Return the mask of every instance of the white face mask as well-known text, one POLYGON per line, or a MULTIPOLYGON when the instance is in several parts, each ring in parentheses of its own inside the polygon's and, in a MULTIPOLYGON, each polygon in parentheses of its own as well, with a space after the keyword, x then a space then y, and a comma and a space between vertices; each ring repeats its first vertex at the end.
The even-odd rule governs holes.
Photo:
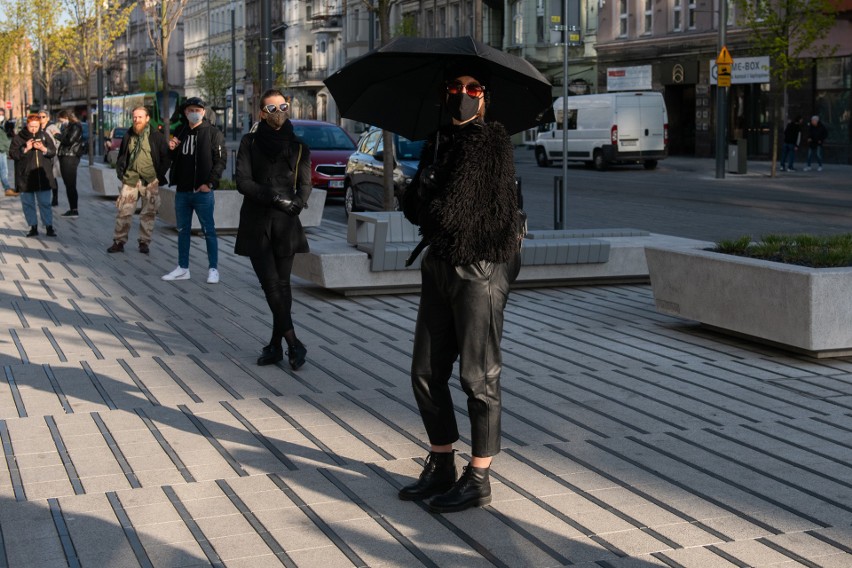
POLYGON ((190 124, 196 124, 201 122, 203 118, 203 112, 187 112, 186 115, 188 120, 190 124))

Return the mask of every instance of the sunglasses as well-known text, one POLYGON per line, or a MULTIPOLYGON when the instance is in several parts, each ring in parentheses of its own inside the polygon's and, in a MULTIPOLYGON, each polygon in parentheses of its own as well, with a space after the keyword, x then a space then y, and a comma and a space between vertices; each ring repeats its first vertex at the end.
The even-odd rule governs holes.
POLYGON ((44 115, 38 115, 38 118, 43 119, 49 118, 47 117, 49 116, 44 115))
POLYGON ((279 111, 286 112, 290 107, 289 103, 285 102, 277 106, 273 104, 264 105, 262 109, 271 114, 279 111))
POLYGON ((470 83, 465 85, 457 81, 447 83, 446 89, 448 94, 455 95, 465 91, 470 98, 478 98, 483 95, 485 91, 485 87, 478 83, 470 83))

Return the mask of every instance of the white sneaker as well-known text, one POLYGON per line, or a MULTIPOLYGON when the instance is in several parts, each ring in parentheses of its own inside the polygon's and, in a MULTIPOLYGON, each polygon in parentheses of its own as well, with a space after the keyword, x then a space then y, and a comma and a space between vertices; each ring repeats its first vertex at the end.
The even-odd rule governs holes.
POLYGON ((821 166, 817 168, 817 171, 820 172, 824 169, 821 166))
POLYGON ((811 170, 812 169, 808 166, 804 168, 803 167, 803 171, 805 171, 806 172, 811 170))
POLYGON ((218 270, 215 268, 210 268, 208 272, 207 283, 210 284, 214 284, 219 283, 220 278, 218 270))
POLYGON ((166 275, 162 276, 162 280, 166 281, 185 280, 190 279, 190 272, 188 268, 182 268, 178 266, 178 267, 166 275))

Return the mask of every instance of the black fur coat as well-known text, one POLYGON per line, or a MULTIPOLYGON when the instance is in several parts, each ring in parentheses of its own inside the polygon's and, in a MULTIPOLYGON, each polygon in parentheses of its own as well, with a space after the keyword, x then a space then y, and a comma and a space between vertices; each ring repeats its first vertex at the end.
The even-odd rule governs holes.
POLYGON ((420 227, 421 233, 430 246, 430 253, 446 260, 455 266, 469 265, 478 261, 507 262, 518 252, 518 204, 512 145, 505 128, 500 123, 475 121, 459 127, 453 127, 440 131, 437 158, 435 156, 435 135, 424 146, 419 168, 414 180, 405 193, 403 207, 406 218, 420 227), (434 165, 434 175, 431 182, 423 171, 434 165))

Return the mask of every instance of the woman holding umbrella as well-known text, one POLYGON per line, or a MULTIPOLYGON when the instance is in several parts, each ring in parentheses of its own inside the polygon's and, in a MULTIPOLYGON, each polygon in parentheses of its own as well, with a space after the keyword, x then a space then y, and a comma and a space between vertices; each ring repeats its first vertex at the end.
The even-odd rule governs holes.
POLYGON ((519 211, 511 139, 501 123, 483 121, 490 100, 488 68, 461 59, 448 65, 443 86, 445 107, 452 120, 427 141, 415 180, 405 193, 403 206, 406 219, 419 226, 427 247, 422 263, 422 291, 415 332, 412 367, 412 387, 430 441, 430 451, 419 479, 398 492, 402 500, 430 499, 429 510, 440 513, 458 511, 491 503, 489 472, 492 459, 501 449, 500 343, 509 288, 519 271, 519 211), (471 423, 472 459, 457 480, 453 444, 459 437, 449 383, 456 358, 460 361, 460 381, 467 398, 467 407, 471 423))

